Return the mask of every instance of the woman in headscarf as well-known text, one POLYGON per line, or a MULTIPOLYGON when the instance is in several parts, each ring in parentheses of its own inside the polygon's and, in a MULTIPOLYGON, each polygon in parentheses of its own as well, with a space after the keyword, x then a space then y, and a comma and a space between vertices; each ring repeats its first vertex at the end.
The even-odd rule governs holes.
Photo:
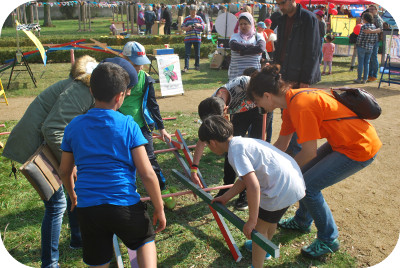
POLYGON ((263 50, 265 51, 266 44, 263 35, 256 32, 254 24, 254 20, 251 14, 247 12, 244 12, 239 15, 239 19, 237 23, 239 31, 231 36, 229 44, 231 51, 231 62, 229 67, 228 76, 229 80, 242 75, 244 70, 250 67, 253 67, 260 71, 261 67, 260 61, 263 50))

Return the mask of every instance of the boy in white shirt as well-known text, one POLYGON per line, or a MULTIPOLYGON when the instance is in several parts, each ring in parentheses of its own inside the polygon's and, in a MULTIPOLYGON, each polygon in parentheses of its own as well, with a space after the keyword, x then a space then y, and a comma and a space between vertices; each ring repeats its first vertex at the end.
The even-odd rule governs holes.
MULTIPOLYGON (((267 142, 261 140, 237 136, 233 137, 233 125, 222 116, 215 115, 206 118, 200 127, 198 132, 199 138, 202 142, 206 142, 211 151, 218 155, 222 155, 227 152, 229 162, 239 177, 231 189, 221 196, 216 198, 211 202, 218 202, 225 204, 236 195, 246 189, 249 209, 249 217, 243 229, 245 236, 250 240, 252 230, 255 229, 271 241, 277 227, 277 224, 288 208, 290 206, 305 196, 305 185, 300 168, 294 159, 267 142)), ((262 267, 264 260, 268 255, 262 248, 248 240, 245 244, 246 249, 250 250, 254 249, 252 257, 252 261, 253 267, 262 267)))

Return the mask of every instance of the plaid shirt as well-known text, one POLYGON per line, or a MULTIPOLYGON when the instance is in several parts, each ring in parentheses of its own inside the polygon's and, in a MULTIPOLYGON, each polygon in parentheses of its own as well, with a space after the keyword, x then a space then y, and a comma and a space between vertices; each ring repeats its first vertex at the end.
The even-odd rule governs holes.
POLYGON ((358 47, 361 47, 368 50, 372 50, 374 46, 374 45, 378 40, 378 35, 376 34, 367 34, 362 31, 366 29, 372 29, 370 30, 376 29, 375 25, 373 24, 367 23, 363 25, 360 30, 360 33, 357 38, 357 43, 356 43, 358 47))

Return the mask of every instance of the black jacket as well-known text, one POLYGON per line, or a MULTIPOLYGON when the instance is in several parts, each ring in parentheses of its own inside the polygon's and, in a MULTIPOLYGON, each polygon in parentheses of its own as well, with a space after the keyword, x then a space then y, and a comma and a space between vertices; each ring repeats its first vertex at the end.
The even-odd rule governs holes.
POLYGON ((297 82, 309 84, 315 84, 321 80, 320 65, 319 56, 320 58, 321 40, 319 30, 319 22, 315 15, 311 12, 302 8, 301 5, 297 4, 297 10, 295 15, 295 21, 293 25, 292 31, 288 39, 286 47, 286 51, 282 51, 282 45, 284 34, 287 15, 280 17, 278 21, 278 29, 277 40, 275 48, 274 62, 280 64, 282 77, 286 81, 297 82), (286 53, 284 62, 280 62, 281 58, 281 53, 286 53))
POLYGON ((162 14, 162 19, 165 19, 165 24, 170 25, 172 22, 172 16, 170 11, 167 7, 165 8, 164 9, 164 10, 162 14))

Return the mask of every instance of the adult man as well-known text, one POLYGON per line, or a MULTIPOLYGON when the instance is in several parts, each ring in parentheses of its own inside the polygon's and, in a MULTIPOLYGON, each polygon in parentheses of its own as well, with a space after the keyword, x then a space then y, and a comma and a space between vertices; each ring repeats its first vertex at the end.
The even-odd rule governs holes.
POLYGON ((166 22, 165 23, 164 28, 164 32, 166 35, 170 35, 171 33, 172 16, 170 11, 167 5, 163 4, 161 4, 162 12, 162 21, 166 22))
MULTIPOLYGON (((379 44, 381 38, 378 38, 378 39, 374 45, 371 56, 369 70, 368 82, 372 82, 377 80, 377 76, 379 64, 377 55, 378 55, 379 44)), ((373 33, 381 33, 383 29, 383 21, 379 15, 378 16, 378 11, 376 5, 370 5, 368 9, 368 10, 373 16, 373 23, 376 27, 376 30, 373 31, 373 33)), ((380 36, 379 34, 378 37, 380 36)))
POLYGON ((197 7, 196 5, 190 5, 190 15, 185 18, 183 22, 181 27, 186 33, 184 41, 185 45, 185 64, 184 68, 182 72, 186 72, 189 68, 189 62, 191 51, 192 44, 195 52, 195 70, 201 70, 199 65, 200 61, 200 56, 201 34, 205 27, 205 23, 201 17, 196 15, 197 7))
MULTIPOLYGON (((320 65, 321 41, 319 29, 319 23, 315 15, 311 12, 302 8, 301 4, 296 4, 296 0, 276 0, 283 16, 278 19, 278 27, 277 40, 275 49, 274 62, 281 65, 281 74, 284 81, 292 83, 294 88, 308 88, 310 84, 315 84, 321 80, 320 65)), ((301 150, 301 146, 297 142, 297 136, 295 132, 287 151, 293 156, 301 150)))

